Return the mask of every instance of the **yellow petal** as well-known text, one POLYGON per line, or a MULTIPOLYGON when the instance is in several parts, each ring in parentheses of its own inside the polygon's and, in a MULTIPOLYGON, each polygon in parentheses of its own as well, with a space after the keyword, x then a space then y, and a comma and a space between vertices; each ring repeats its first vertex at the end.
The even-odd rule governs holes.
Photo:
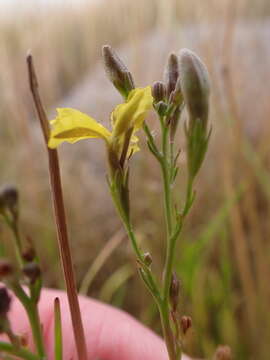
POLYGON ((141 127, 146 116, 147 111, 152 107, 153 102, 153 98, 151 92, 151 88, 152 87, 148 86, 144 88, 137 88, 131 91, 128 97, 126 102, 117 106, 114 110, 112 114, 113 132, 113 136, 116 137, 120 136, 132 127, 135 131, 141 127))
POLYGON ((91 138, 101 138, 107 141, 111 135, 110 131, 108 130, 94 119, 87 115, 77 110, 70 108, 61 108, 57 109, 58 116, 55 119, 51 121, 52 128, 48 145, 49 148, 56 148, 60 144, 65 141, 72 143, 82 139, 91 138))
POLYGON ((140 149, 138 145, 139 140, 137 136, 133 135, 131 138, 130 144, 129 147, 127 156, 129 157, 133 154, 139 151, 140 149))

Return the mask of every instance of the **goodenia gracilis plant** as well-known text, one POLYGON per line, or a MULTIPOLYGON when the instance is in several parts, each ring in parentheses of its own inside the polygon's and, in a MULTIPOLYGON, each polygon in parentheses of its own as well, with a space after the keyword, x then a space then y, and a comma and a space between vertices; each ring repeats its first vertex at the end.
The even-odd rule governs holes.
POLYGON ((58 116, 51 122, 52 126, 48 147, 55 148, 65 141, 72 143, 87 138, 100 138, 105 142, 109 166, 108 183, 113 201, 129 237, 137 259, 139 273, 146 286, 152 295, 158 307, 161 319, 163 331, 170 359, 175 360, 181 358, 182 348, 181 319, 177 311, 179 286, 177 277, 173 275, 173 270, 176 244, 194 199, 193 184, 204 158, 207 149, 210 133, 208 129, 209 83, 206 67, 194 53, 186 49, 180 51, 179 57, 175 54, 170 54, 165 73, 165 83, 159 82, 150 87, 141 88, 135 87, 133 79, 126 67, 112 49, 108 46, 103 46, 103 52, 104 64, 109 78, 123 97, 124 102, 116 107, 113 111, 111 117, 112 130, 108 130, 93 118, 74 109, 58 109, 58 116), (164 204, 164 212, 167 230, 166 249, 166 255, 162 283, 158 281, 152 271, 148 254, 139 246, 130 215, 132 201, 129 201, 129 180, 131 163, 130 159, 139 148, 136 134, 141 127, 146 134, 148 147, 160 165, 163 182, 164 204), (187 160, 188 174, 186 194, 182 209, 174 200, 174 186, 178 171, 178 151, 175 155, 175 136, 182 111, 186 107, 189 118, 185 126, 185 132, 187 143, 187 160), (157 143, 146 120, 147 115, 151 108, 155 111, 160 124, 161 136, 161 144, 157 143))
MULTIPOLYGON (((137 87, 130 72, 110 46, 103 46, 103 56, 105 69, 109 79, 123 97, 123 102, 115 107, 111 114, 111 127, 107 128, 90 116, 72 108, 57 109, 57 116, 49 125, 39 96, 32 58, 28 58, 31 89, 35 102, 48 151, 56 220, 58 227, 58 236, 67 286, 74 329, 76 321, 81 322, 81 318, 74 283, 70 282, 69 277, 74 278, 67 236, 62 194, 59 167, 56 148, 64 142, 74 143, 82 139, 99 138, 104 142, 107 154, 108 172, 107 181, 113 202, 130 240, 138 265, 138 271, 146 287, 151 294, 159 311, 164 338, 170 360, 180 360, 182 355, 185 336, 192 324, 190 316, 182 316, 179 310, 179 298, 180 284, 174 268, 176 245, 195 198, 194 183, 206 154, 210 135, 208 122, 209 104, 209 79, 206 67, 195 53, 186 49, 181 50, 179 54, 170 53, 164 73, 164 80, 155 82, 153 86, 137 87), (148 148, 160 166, 161 176, 163 184, 164 214, 166 225, 166 252, 162 280, 152 272, 152 256, 143 249, 143 244, 139 245, 131 218, 132 202, 129 198, 132 157, 140 150, 138 134, 139 130, 143 130, 146 137, 148 148), (186 140, 186 157, 187 177, 181 205, 176 201, 178 189, 175 185, 178 174, 178 158, 180 153, 175 140, 181 128, 179 124, 183 118, 183 109, 186 109, 187 118, 184 124, 184 132, 186 140), (150 111, 154 111, 160 127, 160 137, 154 136, 147 118, 150 111)), ((41 360, 46 358, 44 343, 37 308, 41 287, 40 272, 26 271, 29 261, 22 256, 22 249, 18 231, 16 214, 9 210, 8 217, 2 207, 1 213, 14 234, 16 251, 19 267, 29 279, 30 296, 15 278, 9 274, 6 284, 15 294, 24 306, 30 320, 36 348, 33 353, 22 346, 10 328, 7 315, 8 309, 2 315, 1 331, 9 335, 11 343, 0 343, 0 352, 20 357, 29 360, 41 360)), ((57 299, 55 305, 55 359, 62 360, 62 338, 60 305, 57 299)), ((80 360, 86 360, 86 350, 84 340, 83 328, 79 327, 80 335, 77 340, 78 355, 80 360)), ((34 256, 29 263, 38 264, 38 258, 34 256)))

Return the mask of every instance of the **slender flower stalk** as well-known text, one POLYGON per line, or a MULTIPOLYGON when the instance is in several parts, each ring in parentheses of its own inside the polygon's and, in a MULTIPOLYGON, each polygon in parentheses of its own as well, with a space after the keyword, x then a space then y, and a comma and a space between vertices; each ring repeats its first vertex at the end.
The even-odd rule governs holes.
POLYGON ((51 187, 55 213, 55 218, 57 227, 58 241, 66 285, 71 315, 76 346, 79 360, 87 360, 87 350, 81 315, 75 282, 75 278, 71 254, 68 237, 66 218, 63 197, 61 182, 60 170, 57 150, 53 149, 48 149, 47 146, 50 134, 49 123, 43 106, 41 100, 38 89, 38 84, 33 62, 32 56, 28 55, 27 59, 29 78, 30 87, 40 122, 41 128, 48 152, 49 167, 50 173, 51 187))

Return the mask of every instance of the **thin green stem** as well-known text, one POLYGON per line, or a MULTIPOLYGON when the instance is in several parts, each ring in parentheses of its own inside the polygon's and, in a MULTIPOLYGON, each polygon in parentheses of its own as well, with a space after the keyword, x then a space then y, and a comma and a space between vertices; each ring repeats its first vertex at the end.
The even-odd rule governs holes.
POLYGON ((4 352, 15 356, 22 359, 27 360, 40 360, 40 357, 30 352, 24 348, 22 347, 18 347, 20 348, 15 347, 12 344, 0 341, 0 352, 4 352))
POLYGON ((158 161, 161 162, 162 160, 162 155, 157 147, 153 136, 147 124, 144 121, 143 128, 148 140, 148 145, 151 151, 158 161))
POLYGON ((36 350, 38 354, 41 359, 45 358, 45 349, 43 341, 42 330, 38 311, 37 304, 30 298, 28 296, 20 285, 16 283, 11 283, 10 287, 16 296, 20 301, 22 304, 28 316, 36 349, 36 350))
POLYGON ((40 319, 37 307, 37 305, 31 301, 29 305, 26 309, 31 327, 34 340, 35 344, 36 350, 40 358, 43 359, 45 358, 45 350, 43 340, 41 322, 40 324, 40 319))
POLYGON ((142 252, 140 249, 129 218, 128 213, 127 215, 124 208, 122 205, 117 189, 115 189, 115 184, 110 183, 110 186, 112 198, 115 206, 122 221, 132 245, 132 247, 136 255, 139 266, 139 272, 142 279, 159 306, 161 303, 161 297, 160 291, 156 282, 150 269, 144 262, 144 257, 142 252))
POLYGON ((168 241, 171 235, 173 226, 172 213, 172 196, 171 191, 170 172, 170 168, 171 168, 170 164, 168 160, 168 129, 167 127, 163 127, 162 136, 162 148, 163 158, 161 166, 162 166, 163 181, 164 195, 165 211, 167 230, 167 237, 168 241))
POLYGON ((176 353, 176 345, 173 332, 171 327, 170 320, 170 315, 169 306, 168 302, 163 302, 162 306, 159 309, 163 333, 169 357, 170 360, 177 360, 176 353))
POLYGON ((149 290, 157 302, 159 304, 161 300, 160 293, 160 291, 158 287, 151 271, 148 266, 147 267, 144 263, 144 259, 143 255, 140 250, 133 230, 131 225, 128 221, 127 223, 124 222, 125 227, 129 238, 131 240, 132 246, 134 250, 139 261, 139 265, 143 266, 140 272, 142 278, 146 284, 149 290))
POLYGON ((164 270, 162 306, 160 308, 160 314, 164 336, 170 360, 177 360, 177 353, 176 344, 173 331, 171 326, 170 317, 169 292, 170 288, 173 266, 175 247, 177 236, 173 236, 174 226, 176 222, 173 215, 172 194, 171 174, 173 165, 172 156, 172 148, 169 152, 168 143, 169 127, 164 125, 167 122, 160 120, 162 131, 162 156, 161 166, 163 181, 164 205, 167 233, 167 238, 166 257, 164 270))
POLYGON ((141 262, 144 262, 143 254, 142 254, 140 249, 139 248, 134 232, 130 223, 131 222, 128 222, 124 221, 124 223, 128 236, 131 241, 132 246, 137 257, 141 262))
POLYGON ((170 178, 171 165, 168 158, 168 127, 162 127, 162 146, 163 160, 161 165, 163 178, 164 203, 167 233, 167 239, 166 256, 164 273, 163 290, 164 288, 163 296, 165 301, 168 301, 170 282, 171 282, 172 268, 173 259, 174 251, 174 244, 171 239, 172 235, 173 224, 172 213, 172 192, 170 178))
POLYGON ((168 242, 167 256, 166 259, 164 275, 163 290, 163 298, 165 302, 167 301, 168 303, 169 299, 169 295, 171 280, 173 270, 173 266, 175 250, 176 243, 182 229, 183 223, 183 218, 179 218, 177 226, 175 232, 170 238, 168 242))
POLYGON ((21 241, 19 233, 17 224, 15 224, 13 220, 8 217, 10 216, 6 215, 5 214, 4 219, 7 225, 11 231, 14 237, 14 242, 15 256, 17 261, 20 268, 22 268, 23 264, 23 262, 21 252, 22 252, 21 241))

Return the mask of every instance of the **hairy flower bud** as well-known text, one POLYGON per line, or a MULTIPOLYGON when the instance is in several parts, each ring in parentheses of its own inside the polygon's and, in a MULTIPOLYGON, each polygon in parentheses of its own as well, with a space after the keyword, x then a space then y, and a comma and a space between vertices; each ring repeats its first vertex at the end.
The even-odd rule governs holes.
POLYGON ((164 99, 166 95, 166 89, 164 83, 160 81, 157 81, 153 84, 152 89, 152 95, 155 103, 157 103, 164 100, 164 99))
POLYGON ((11 212, 13 216, 17 215, 18 209, 18 197, 19 199, 18 191, 15 186, 9 185, 4 185, 0 190, 0 211, 4 211, 7 209, 11 212))
POLYGON ((186 106, 189 114, 189 126, 192 127, 196 121, 201 121, 205 129, 207 128, 207 124, 209 107, 209 102, 210 84, 208 72, 206 67, 197 55, 193 52, 187 49, 182 49, 179 54, 180 80, 181 88, 186 106))
POLYGON ((180 286, 180 282, 175 272, 173 272, 173 273, 170 286, 170 301, 172 306, 172 310, 175 311, 176 311, 179 302, 180 286))
POLYGON ((226 345, 221 345, 223 346, 219 346, 216 351, 214 356, 214 360, 232 360, 232 353, 230 347, 226 345))
POLYGON ((170 95, 175 89, 176 85, 179 75, 179 69, 178 58, 176 54, 172 53, 171 53, 168 58, 167 64, 165 68, 164 74, 164 78, 166 89, 167 97, 169 100, 170 95))
POLYGON ((192 182, 196 176, 203 162, 208 146, 211 131, 208 130, 209 95, 210 91, 209 78, 207 70, 205 66, 196 54, 187 49, 180 50, 180 69, 181 75, 180 80, 181 88, 184 100, 189 116, 189 120, 188 125, 185 126, 185 131, 187 142, 187 157, 189 178, 189 182, 192 182))
POLYGON ((149 252, 145 252, 143 256, 145 265, 149 267, 152 263, 152 257, 150 253, 149 252))
POLYGON ((102 49, 102 53, 106 72, 110 80, 123 97, 126 98, 131 90, 135 88, 133 79, 131 74, 125 65, 113 49, 109 45, 105 45, 102 49))
POLYGON ((180 323, 181 329, 184 335, 186 334, 188 330, 192 327, 192 320, 190 316, 182 316, 181 321, 180 319, 180 323))
POLYGON ((175 88, 170 94, 169 103, 175 105, 173 106, 180 107, 182 105, 183 101, 183 97, 181 88, 181 84, 180 77, 179 77, 176 83, 175 88))

